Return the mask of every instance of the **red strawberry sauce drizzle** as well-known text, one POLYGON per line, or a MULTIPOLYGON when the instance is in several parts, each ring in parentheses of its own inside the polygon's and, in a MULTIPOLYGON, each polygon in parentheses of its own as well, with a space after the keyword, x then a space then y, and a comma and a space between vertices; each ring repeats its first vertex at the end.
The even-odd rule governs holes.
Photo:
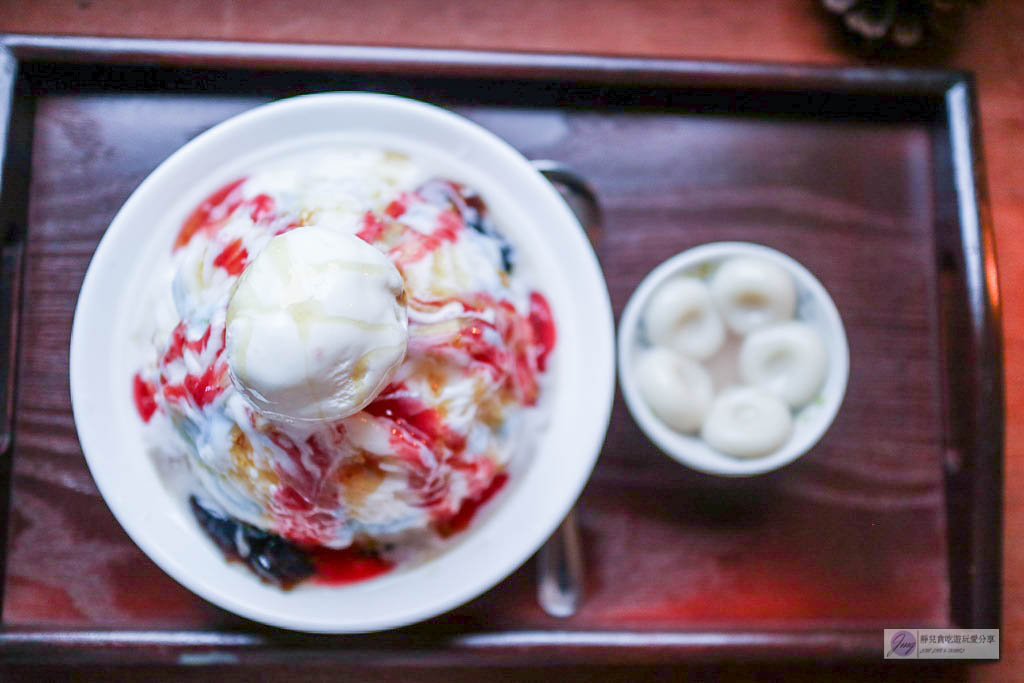
POLYGON ((402 440, 412 440, 436 451, 440 447, 446 447, 454 451, 461 451, 465 446, 465 438, 447 427, 436 410, 430 408, 416 397, 396 395, 407 389, 403 384, 388 386, 378 398, 363 410, 377 418, 389 418, 402 433, 402 440))
POLYGON ((185 387, 197 407, 201 409, 208 405, 226 389, 226 375, 227 367, 225 362, 211 365, 200 375, 187 374, 183 382, 185 387))
POLYGON ((333 459, 330 451, 343 447, 344 428, 339 424, 334 444, 324 444, 319 434, 311 435, 304 443, 298 444, 289 437, 276 429, 267 431, 268 438, 287 456, 287 461, 276 461, 274 468, 280 482, 273 495, 272 508, 277 519, 277 531, 286 538, 300 544, 313 546, 334 535, 338 522, 332 511, 338 507, 340 492, 338 486, 324 485, 331 472, 333 459))
MULTIPOLYGON (((269 432, 270 438, 288 457, 293 467, 277 469, 282 482, 273 499, 279 515, 278 532, 291 541, 307 546, 316 569, 315 582, 334 585, 352 583, 376 577, 393 569, 393 565, 371 550, 356 544, 340 551, 316 545, 334 522, 316 509, 338 504, 336 500, 313 500, 298 491, 338 491, 332 487, 319 487, 316 476, 308 470, 311 465, 322 473, 329 468, 329 456, 315 436, 305 443, 312 461, 303 461, 303 449, 280 432, 269 432)), ((429 492, 425 505, 433 505, 434 526, 443 537, 466 529, 477 511, 503 487, 507 480, 507 473, 497 471, 492 461, 465 463, 459 457, 465 446, 465 439, 447 427, 436 410, 430 408, 417 399, 404 394, 406 386, 399 384, 386 387, 383 397, 373 402, 364 410, 378 419, 386 419, 393 424, 390 442, 396 453, 410 465, 410 482, 414 487, 428 485, 428 476, 419 457, 419 447, 426 447, 438 454, 447 453, 453 468, 465 471, 475 480, 489 482, 478 494, 462 501, 454 512, 444 508, 446 491, 429 492)))
POLYGON ((257 223, 261 221, 273 219, 276 203, 271 196, 262 193, 250 199, 248 203, 250 214, 252 221, 257 223))
POLYGON ((200 410, 214 401, 226 388, 228 384, 226 363, 221 360, 224 344, 224 330, 220 336, 220 346, 213 359, 200 374, 187 373, 181 383, 171 383, 167 381, 165 371, 167 366, 183 359, 186 350, 198 356, 206 352, 211 336, 211 327, 207 328, 198 339, 188 340, 186 325, 182 322, 173 329, 168 346, 160 360, 160 373, 156 382, 146 380, 137 372, 133 378, 133 395, 137 411, 144 422, 148 422, 159 408, 158 393, 165 401, 173 403, 188 402, 200 410))
POLYGON ((389 442, 390 446, 406 467, 409 486, 420 495, 419 504, 428 509, 435 521, 446 514, 443 505, 447 497, 449 482, 439 476, 439 469, 436 464, 450 461, 454 454, 460 453, 465 448, 465 439, 445 425, 439 413, 416 398, 406 394, 407 390, 404 384, 393 384, 388 386, 376 400, 364 409, 366 413, 391 423, 389 442))
POLYGON ((372 211, 367 211, 363 216, 361 229, 357 234, 358 237, 371 244, 381 238, 388 227, 387 223, 372 211))
POLYGON ((196 354, 202 354, 205 350, 209 342, 212 329, 208 326, 203 334, 199 339, 191 341, 187 340, 187 325, 183 322, 179 322, 172 332, 171 340, 162 360, 162 365, 167 365, 183 357, 185 348, 196 354))
MULTIPOLYGON (((394 564, 384 559, 375 553, 358 545, 354 545, 344 549, 338 550, 321 547, 312 548, 311 555, 316 570, 315 583, 331 585, 342 585, 367 580, 389 572, 394 568, 394 564)), ((465 530, 470 524, 479 510, 501 490, 507 482, 508 474, 500 471, 492 480, 486 489, 476 497, 464 500, 456 513, 446 520, 436 524, 437 530, 444 538, 465 530)))
MULTIPOLYGON (((466 529, 479 509, 505 485, 509 476, 488 458, 464 459, 465 438, 448 427, 439 413, 408 393, 404 385, 392 385, 364 410, 375 418, 391 422, 391 446, 409 468, 409 485, 422 493, 422 504, 430 510, 435 529, 444 537, 466 529), (453 508, 448 501, 448 477, 438 477, 438 462, 466 475, 472 494, 453 508)), ((344 447, 342 425, 336 439, 324 444, 314 436, 299 446, 273 429, 269 436, 290 461, 286 467, 276 466, 281 482, 273 499, 279 521, 279 534, 308 549, 317 571, 316 582, 342 584, 368 579, 390 571, 394 567, 371 550, 357 545, 338 551, 318 545, 339 523, 331 511, 338 507, 339 486, 323 485, 333 460, 331 452, 344 447)), ((462 356, 467 365, 484 368, 500 383, 508 383, 522 404, 534 405, 538 392, 536 374, 545 371, 556 337, 550 307, 542 294, 532 292, 527 315, 520 314, 508 301, 497 301, 483 292, 459 300, 470 321, 455 336, 442 342, 432 351, 462 356), (494 324, 476 316, 486 310, 495 311, 494 324)), ((425 257, 445 243, 456 242, 465 226, 464 197, 456 184, 443 194, 446 203, 414 193, 403 193, 379 214, 367 212, 358 236, 371 243, 385 239, 388 244, 378 244, 400 269, 425 257), (442 206, 433 231, 422 233, 398 221, 416 201, 442 206)), ((201 374, 187 374, 181 384, 168 384, 161 373, 159 387, 135 374, 132 382, 136 408, 145 422, 159 409, 158 392, 169 402, 186 401, 201 409, 213 402, 228 386, 226 362, 222 361, 225 330, 219 330, 220 346, 201 374)), ((242 191, 244 177, 227 184, 206 198, 185 221, 173 247, 177 250, 201 232, 212 238, 240 206, 255 223, 268 225, 276 219, 274 199, 264 194, 245 200, 242 191)), ((162 366, 182 359, 186 351, 203 355, 212 335, 209 327, 199 339, 188 340, 183 322, 176 327, 162 360, 162 366)), ((240 238, 227 243, 212 263, 234 277, 240 275, 250 258, 240 238)), ((444 306, 448 301, 414 301, 422 306, 444 306)), ((275 231, 275 236, 300 225, 294 221, 275 231)))
MULTIPOLYGON (((429 233, 424 233, 398 221, 414 204, 432 204, 418 192, 402 192, 399 197, 387 205, 380 216, 369 210, 364 214, 362 226, 357 236, 370 243, 378 242, 387 234, 391 245, 379 245, 399 269, 421 260, 447 242, 452 243, 458 240, 460 232, 465 228, 464 220, 454 200, 456 190, 452 190, 452 196, 440 204, 443 209, 438 215, 437 223, 429 233)), ((434 205, 438 205, 435 197, 434 205)))
POLYGON ((148 422, 156 411, 158 407, 155 398, 156 389, 153 384, 142 379, 140 375, 136 373, 133 378, 133 397, 137 411, 144 422, 148 422))
POLYGON ((536 359, 537 369, 541 372, 546 371, 548 358, 555 345, 556 339, 556 330, 549 305, 545 297, 537 291, 530 293, 530 308, 528 318, 531 328, 534 344, 539 348, 536 359))
POLYGON ((189 243, 197 233, 202 232, 212 235, 225 223, 230 216, 244 201, 241 188, 247 178, 242 177, 227 184, 209 195, 188 217, 185 221, 174 244, 175 250, 189 243))
POLYGON ((507 482, 509 475, 505 472, 499 472, 493 478, 488 486, 476 497, 464 500, 458 511, 443 523, 438 525, 438 530, 441 535, 446 537, 465 530, 469 525, 479 510, 502 489, 507 482))
POLYGON ((454 301, 462 306, 468 321, 455 335, 436 338, 410 339, 410 352, 432 355, 452 361, 471 370, 477 368, 488 373, 493 381, 510 389, 522 404, 528 406, 535 405, 539 392, 537 375, 546 369, 547 361, 556 341, 556 333, 549 306, 544 296, 537 291, 530 294, 530 313, 524 316, 508 301, 496 300, 487 293, 479 292, 462 299, 456 298, 434 301, 410 300, 413 306, 428 310, 446 305, 454 301), (486 321, 481 313, 485 310, 493 312, 494 322, 486 321))
POLYGON ((225 247, 215 258, 213 262, 213 266, 224 268, 230 275, 237 276, 241 274, 247 264, 248 252, 242 244, 241 238, 236 238, 225 247))
POLYGON ((430 233, 422 233, 404 224, 395 222, 389 224, 371 212, 364 215, 362 228, 356 235, 370 243, 378 241, 388 232, 394 231, 392 238, 399 237, 397 245, 385 251, 390 259, 400 270, 424 258, 439 248, 445 243, 454 243, 464 227, 461 217, 452 211, 446 211, 439 214, 437 226, 430 233))
POLYGON ((332 549, 320 546, 312 549, 310 553, 316 572, 313 581, 320 584, 333 585, 343 585, 367 580, 385 574, 393 569, 394 565, 376 554, 357 545, 353 545, 343 549, 332 549))
POLYGON ((168 346, 160 360, 160 372, 158 383, 154 385, 154 396, 159 393, 165 401, 172 403, 187 403, 200 410, 211 404, 229 385, 226 361, 222 358, 225 345, 225 330, 221 329, 217 337, 219 345, 201 373, 187 373, 180 383, 171 383, 167 379, 169 365, 182 361, 186 351, 201 357, 208 349, 213 331, 209 325, 200 337, 189 341, 187 334, 187 326, 181 321, 173 330, 168 346))
MULTIPOLYGON (((243 206, 254 223, 268 225, 277 217, 275 200, 268 195, 261 193, 247 200, 243 196, 242 187, 248 178, 242 177, 231 182, 209 195, 185 220, 174 244, 174 251, 186 245, 199 233, 203 233, 210 237, 214 236, 236 210, 243 206)), ((239 275, 247 263, 248 255, 239 238, 227 245, 214 262, 214 266, 223 267, 232 275, 239 275)), ((274 234, 280 234, 300 224, 294 221, 274 234)))
POLYGON ((392 219, 397 219, 406 212, 410 204, 416 201, 422 201, 418 196, 413 193, 407 192, 402 192, 398 198, 389 203, 383 212, 392 219))

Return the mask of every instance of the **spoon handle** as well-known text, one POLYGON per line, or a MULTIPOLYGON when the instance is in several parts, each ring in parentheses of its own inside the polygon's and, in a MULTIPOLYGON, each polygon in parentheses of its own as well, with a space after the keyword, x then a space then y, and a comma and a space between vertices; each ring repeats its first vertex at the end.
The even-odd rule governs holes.
POLYGON ((576 612, 584 596, 584 571, 582 550, 577 520, 574 508, 551 537, 540 550, 538 557, 538 575, 537 596, 539 604, 549 615, 562 618, 571 616, 576 612))
MULTIPOLYGON (((551 616, 563 618, 573 615, 577 610, 584 596, 584 562, 579 529, 576 519, 576 512, 573 508, 559 527, 541 549, 538 556, 537 574, 538 578, 537 596, 540 606, 551 616)), ((563 196, 579 220, 588 238, 596 251, 601 235, 601 210, 594 190, 582 175, 560 162, 548 160, 533 160, 534 167, 546 177, 563 196)))

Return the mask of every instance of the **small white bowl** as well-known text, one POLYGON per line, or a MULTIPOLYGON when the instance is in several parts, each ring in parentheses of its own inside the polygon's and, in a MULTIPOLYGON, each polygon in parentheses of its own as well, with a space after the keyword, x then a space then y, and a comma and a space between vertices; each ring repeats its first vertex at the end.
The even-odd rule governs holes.
POLYGON ((849 350, 842 321, 834 303, 824 287, 805 267, 787 255, 763 245, 740 242, 720 242, 702 245, 683 252, 662 263, 644 278, 629 300, 621 317, 618 336, 618 371, 620 384, 628 408, 641 429, 660 450, 681 463, 701 472, 714 475, 738 477, 765 473, 789 464, 811 449, 823 436, 833 421, 844 399, 849 373, 849 350), (633 371, 637 353, 647 346, 642 334, 640 321, 650 298, 663 281, 684 272, 705 280, 723 260, 738 256, 757 257, 778 265, 791 275, 797 290, 797 319, 810 325, 821 335, 828 353, 829 365, 825 382, 818 396, 794 413, 793 431, 789 439, 774 452, 758 458, 736 458, 712 449, 700 436, 678 433, 659 420, 641 395, 633 371))
POLYGON ((185 587, 225 609, 263 623, 310 632, 347 633, 383 630, 430 618, 474 598, 513 572, 543 544, 570 510, 588 478, 603 443, 614 394, 614 324, 606 285, 595 255, 577 219, 552 185, 511 146, 478 125, 436 106, 394 96, 358 93, 332 93, 297 97, 259 107, 224 122, 192 140, 154 170, 120 209, 96 250, 79 295, 71 337, 70 378, 74 419, 87 462, 103 498, 128 534, 151 559, 185 587), (208 193, 266 160, 332 143, 374 145, 410 153, 480 192, 551 304, 559 338, 551 360, 550 422, 531 452, 510 462, 510 482, 445 552, 421 564, 348 586, 301 585, 288 592, 262 583, 236 563, 227 562, 181 502, 172 498, 147 455, 140 422, 131 401, 131 377, 137 367, 129 340, 154 273, 168 267, 172 243, 184 218, 208 193))

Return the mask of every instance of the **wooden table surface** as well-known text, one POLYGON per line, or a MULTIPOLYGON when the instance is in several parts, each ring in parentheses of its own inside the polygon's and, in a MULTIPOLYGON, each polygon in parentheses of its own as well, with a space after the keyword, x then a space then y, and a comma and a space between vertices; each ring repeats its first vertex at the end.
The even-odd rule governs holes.
MULTIPOLYGON (((392 3, 304 0, 0 0, 0 32, 388 45, 610 54, 683 58, 836 64, 864 63, 844 48, 818 7, 818 0, 691 0, 505 0, 497 4, 468 0, 402 0, 392 3)), ((975 72, 978 81, 988 185, 996 234, 1002 293, 1006 389, 1006 520, 1005 524, 1003 658, 999 664, 973 667, 919 668, 873 666, 828 668, 739 665, 714 671, 690 670, 685 675, 701 681, 712 672, 728 679, 868 680, 893 679, 1006 681, 1024 679, 1024 548, 1012 542, 1024 525, 1024 296, 1014 286, 1024 269, 1024 168, 1017 160, 1024 145, 1024 109, 1019 104, 1024 93, 1024 4, 1010 0, 989 0, 971 11, 956 48, 944 56, 930 56, 911 63, 962 68, 975 72)), ((604 679, 625 680, 652 677, 677 680, 682 672, 659 668, 640 671, 602 670, 604 679)), ((533 677, 528 670, 495 671, 489 678, 533 677)), ((585 679, 594 671, 562 671, 557 674, 562 680, 585 679)), ((444 672, 445 680, 476 680, 475 675, 444 672)), ((17 670, 14 677, 46 678, 45 673, 17 670)), ((385 673, 384 680, 408 679, 410 671, 385 673)), ((307 674, 313 679, 339 673, 315 669, 307 674)), ((222 680, 246 680, 244 676, 224 673, 222 680)), ((109 672, 93 672, 87 676, 106 680, 109 672)), ((128 678, 140 671, 121 671, 128 678)))

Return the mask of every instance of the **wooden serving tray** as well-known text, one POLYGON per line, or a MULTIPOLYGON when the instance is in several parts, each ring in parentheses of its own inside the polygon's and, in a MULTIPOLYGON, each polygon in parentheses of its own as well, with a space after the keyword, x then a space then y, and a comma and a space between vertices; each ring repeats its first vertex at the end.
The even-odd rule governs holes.
POLYGON ((0 653, 4 659, 251 663, 303 661, 476 664, 535 662, 649 662, 703 659, 878 657, 883 627, 999 627, 1003 406, 995 262, 980 173, 973 89, 969 76, 955 72, 816 68, 570 56, 346 47, 6 36, 0 48, 0 121, 6 131, 0 204, 5 235, 0 306, 12 333, 0 340, 4 368, 1 490, 6 500, 0 653), (586 598, 578 614, 562 621, 545 615, 536 602, 533 562, 478 600, 423 624, 384 634, 339 637, 307 636, 262 627, 220 610, 181 587, 150 562, 119 527, 93 485, 76 437, 68 391, 68 341, 77 293, 94 248, 118 208, 146 175, 179 146, 221 120, 277 97, 324 90, 362 90, 402 94, 447 106, 501 135, 529 157, 559 160, 579 170, 595 188, 605 214, 599 252, 617 314, 644 274, 671 254, 707 241, 748 240, 776 247, 804 263, 829 289, 844 318, 852 355, 846 403, 824 440, 804 459, 773 474, 745 480, 720 480, 688 471, 651 447, 618 399, 604 450, 579 506, 587 569, 586 598))

